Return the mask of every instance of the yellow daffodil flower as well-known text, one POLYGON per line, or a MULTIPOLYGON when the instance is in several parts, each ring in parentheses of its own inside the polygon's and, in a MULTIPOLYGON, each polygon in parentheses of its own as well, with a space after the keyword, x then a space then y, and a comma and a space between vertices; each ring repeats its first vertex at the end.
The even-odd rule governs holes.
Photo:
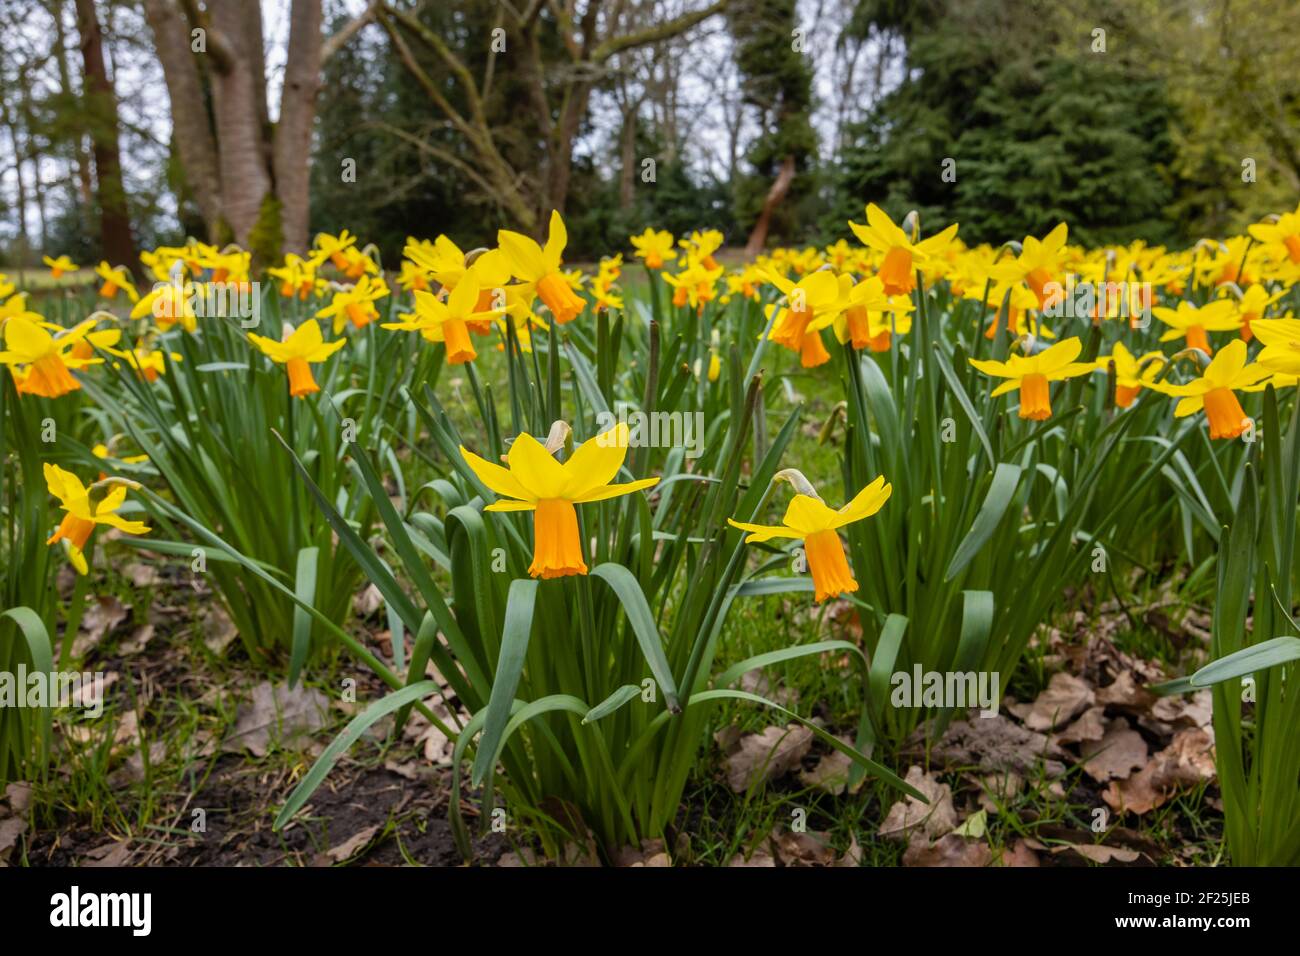
POLYGON ((1149 385, 1159 373, 1166 361, 1164 354, 1158 351, 1147 352, 1140 357, 1134 357, 1121 342, 1115 342, 1111 355, 1097 357, 1096 368, 1100 372, 1109 374, 1110 363, 1114 362, 1116 383, 1115 404, 1122 409, 1130 406, 1144 386, 1149 385))
POLYGON ((132 304, 139 300, 139 296, 128 271, 123 267, 113 267, 106 261, 102 261, 95 269, 95 274, 104 280, 98 295, 103 299, 110 300, 116 297, 118 291, 125 291, 132 304))
POLYGON ((58 499, 65 516, 46 544, 64 542, 69 557, 79 574, 87 574, 88 568, 85 551, 89 539, 98 524, 108 525, 127 534, 138 535, 148 533, 151 529, 141 522, 125 520, 115 513, 125 500, 127 488, 140 486, 125 479, 107 478, 86 488, 75 475, 49 462, 43 464, 48 491, 58 499))
POLYGON ((1264 222, 1250 226, 1248 230, 1251 236, 1263 243, 1280 244, 1293 264, 1300 264, 1300 203, 1295 211, 1280 215, 1276 222, 1264 222))
POLYGON ((448 364, 464 364, 477 358, 477 352, 470 337, 469 324, 490 321, 497 315, 495 311, 476 311, 480 301, 480 289, 474 273, 468 273, 449 294, 445 303, 431 293, 418 291, 414 292, 415 312, 400 315, 397 322, 382 324, 385 329, 419 332, 428 341, 445 343, 448 364))
POLYGON ((1199 308, 1185 300, 1179 302, 1176 309, 1158 306, 1152 308, 1153 314, 1171 328, 1161 336, 1160 341, 1166 342, 1184 338, 1188 348, 1199 348, 1207 355, 1213 354, 1206 332, 1235 330, 1239 327, 1240 318, 1233 302, 1226 299, 1217 299, 1199 308))
POLYGON ((404 258, 401 263, 398 281, 399 287, 405 291, 412 291, 416 290, 429 291, 429 277, 427 272, 410 259, 404 258))
POLYGON ((355 236, 350 234, 347 229, 343 229, 337 236, 326 233, 321 233, 316 236, 314 242, 314 248, 309 260, 316 267, 328 260, 340 271, 347 270, 349 263, 344 251, 353 248, 357 240, 355 236))
POLYGON ((347 339, 339 339, 330 343, 324 343, 319 323, 310 318, 279 342, 250 332, 249 338, 257 348, 274 362, 286 365, 289 381, 291 396, 297 398, 321 391, 310 370, 310 363, 321 363, 345 345, 347 339))
POLYGON ((1038 308, 1043 308, 1048 302, 1046 287, 1049 283, 1056 282, 1061 274, 1061 257, 1068 235, 1068 226, 1063 221, 1041 240, 1026 235, 1020 254, 1013 260, 996 264, 991 271, 993 278, 1007 282, 1023 282, 1035 295, 1038 308))
POLYGON ((1262 285, 1254 284, 1245 289, 1236 303, 1241 336, 1244 341, 1250 342, 1253 337, 1252 323, 1262 318, 1268 307, 1286 295, 1289 290, 1285 288, 1280 289, 1271 295, 1262 285))
POLYGON ((562 254, 567 242, 567 230, 558 212, 553 210, 550 218, 548 238, 544 248, 528 236, 508 230, 498 231, 498 243, 514 276, 525 282, 535 283, 537 294, 549 309, 555 321, 563 325, 575 318, 585 306, 584 300, 575 293, 561 271, 562 254))
POLYGON ((1257 358, 1258 364, 1275 372, 1290 375, 1300 375, 1300 319, 1284 317, 1275 319, 1257 320, 1252 323, 1254 334, 1264 346, 1257 358))
POLYGON ((1206 415, 1211 439, 1236 438, 1249 426, 1249 422, 1234 392, 1254 386, 1272 375, 1273 371, 1260 364, 1247 365, 1247 344, 1239 339, 1235 339, 1222 348, 1204 370, 1201 377, 1182 385, 1163 383, 1151 383, 1150 388, 1181 399, 1175 409, 1175 417, 1184 417, 1204 408, 1206 415))
POLYGON ((869 347, 874 351, 885 351, 890 347, 892 331, 888 323, 873 325, 873 313, 879 317, 891 309, 891 299, 884 293, 883 282, 878 276, 872 276, 854 285, 851 278, 843 274, 840 278, 841 293, 846 303, 844 310, 834 318, 833 326, 837 339, 842 343, 851 342, 853 348, 861 350, 869 347), (845 295, 844 287, 846 279, 851 287, 845 295))
POLYGON ((95 357, 77 358, 72 353, 91 328, 84 323, 80 326, 56 337, 22 313, 5 320, 3 327, 5 349, 0 352, 0 363, 10 366, 15 378, 17 393, 56 398, 81 388, 81 384, 71 375, 69 369, 82 367, 103 361, 95 357))
MULTIPOLYGON (((808 567, 814 582, 814 601, 818 603, 843 593, 856 591, 858 586, 847 560, 837 529, 876 514, 890 497, 892 487, 881 475, 864 488, 848 503, 835 511, 814 494, 798 493, 792 498, 779 526, 751 524, 728 519, 731 526, 748 533, 746 542, 759 543, 776 538, 802 539, 808 567)), ((804 479, 796 483, 796 487, 805 486, 808 491, 813 491, 804 479)))
POLYGON ((333 322, 333 333, 338 336, 350 321, 358 330, 378 318, 379 314, 373 303, 389 295, 390 291, 382 278, 374 279, 364 274, 351 286, 342 288, 335 292, 330 304, 316 312, 316 318, 331 318, 333 322))
MULTIPOLYGON (((130 368, 147 381, 156 381, 159 376, 165 373, 166 367, 164 352, 144 347, 137 347, 130 351, 122 352, 113 351, 113 354, 123 359, 130 368)), ((179 353, 171 352, 166 355, 174 362, 179 362, 183 360, 183 356, 179 353)))
POLYGON ((765 273, 765 279, 779 289, 785 296, 785 308, 769 307, 767 313, 772 322, 769 339, 801 355, 801 367, 810 368, 828 362, 830 358, 819 331, 831 325, 843 309, 846 302, 839 278, 830 270, 817 270, 794 282, 775 272, 765 273))
POLYGON ((867 225, 861 225, 850 221, 849 226, 862 243, 885 256, 879 272, 886 293, 890 295, 911 293, 915 287, 914 262, 922 263, 931 255, 940 253, 956 236, 959 227, 955 223, 929 239, 915 242, 877 206, 873 203, 866 207, 867 225))
POLYGON ((45 255, 42 259, 43 263, 50 269, 51 277, 56 280, 60 278, 65 274, 77 271, 80 268, 66 255, 61 255, 55 259, 45 255))
POLYGON ((1083 348, 1078 337, 1070 337, 1037 354, 1027 356, 1011 355, 1006 361, 967 359, 972 366, 987 375, 1009 379, 992 391, 994 397, 1019 389, 1019 418, 1040 421, 1051 418, 1050 382, 1090 373, 1096 368, 1094 364, 1074 363, 1083 348))
POLYGON ((315 288, 315 265, 293 253, 287 253, 283 266, 270 268, 266 271, 269 276, 280 280, 280 294, 287 298, 295 296, 304 301, 315 288))
POLYGON ((188 279, 183 286, 170 282, 157 284, 153 289, 138 300, 130 313, 131 320, 152 316, 159 329, 165 331, 178 324, 191 333, 197 329, 197 315, 193 307, 198 291, 188 279))
POLYGON ((520 434, 511 445, 506 458, 508 468, 485 460, 461 446, 460 452, 471 469, 490 490, 504 497, 486 506, 487 511, 535 511, 533 560, 528 572, 534 577, 550 578, 587 573, 577 521, 576 504, 594 502, 632 493, 655 485, 660 479, 654 477, 618 484, 611 483, 623 466, 629 439, 629 427, 622 423, 577 446, 566 462, 557 461, 547 447, 525 432, 520 434))
POLYGON ((648 226, 642 234, 630 237, 630 241, 635 250, 636 257, 642 259, 647 269, 656 270, 662 269, 666 262, 676 259, 677 253, 674 248, 674 239, 673 234, 665 230, 656 231, 648 226))

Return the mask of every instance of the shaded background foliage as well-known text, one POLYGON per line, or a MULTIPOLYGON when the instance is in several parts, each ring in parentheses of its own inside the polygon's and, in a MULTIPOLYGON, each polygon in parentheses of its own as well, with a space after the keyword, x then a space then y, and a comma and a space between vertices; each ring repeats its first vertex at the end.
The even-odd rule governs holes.
MULTIPOLYGON (((1235 231, 1266 213, 1294 205, 1300 190, 1300 84, 1287 38, 1300 35, 1300 6, 1289 0, 1149 0, 1050 3, 1028 0, 552 0, 517 7, 488 0, 323 0, 324 56, 314 108, 308 218, 312 232, 347 227, 378 246, 386 264, 394 265, 406 236, 446 232, 467 247, 492 244, 499 224, 538 229, 549 207, 564 209, 574 256, 592 257, 623 247, 626 235, 652 224, 678 232, 705 226, 722 229, 731 245, 818 242, 840 237, 870 199, 898 217, 916 207, 927 221, 959 221, 966 240, 999 242, 1068 221, 1080 242, 1183 242, 1235 231), (1255 163, 1257 182, 1242 182, 1246 159, 1255 163), (955 182, 942 178, 945 159, 954 163, 955 182), (645 160, 654 159, 653 182, 643 181, 645 160)), ((190 25, 207 23, 212 3, 163 0, 11 0, 0 14, 9 41, 0 55, 0 262, 32 264, 44 250, 87 262, 105 255, 105 210, 129 217, 137 248, 194 235, 223 241, 238 233, 202 211, 168 115, 201 110, 217 139, 215 71, 197 54, 203 101, 172 104, 158 67, 148 13, 167 8, 190 25), (79 52, 88 9, 99 20, 115 105, 92 93, 79 52), (113 132, 121 148, 124 197, 94 167, 113 132)), ((281 51, 288 24, 321 0, 263 0, 269 101, 267 141, 275 140, 275 101, 296 53, 281 51)), ((267 256, 291 249, 292 201, 274 195, 251 237, 267 256)))

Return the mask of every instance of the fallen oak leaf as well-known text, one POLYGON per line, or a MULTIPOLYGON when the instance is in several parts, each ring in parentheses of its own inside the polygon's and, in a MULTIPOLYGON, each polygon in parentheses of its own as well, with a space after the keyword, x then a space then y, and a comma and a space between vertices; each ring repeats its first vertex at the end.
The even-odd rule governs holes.
POLYGON ((933 843, 918 831, 910 837, 908 847, 903 856, 903 865, 909 867, 986 867, 992 864, 992 852, 986 843, 948 834, 933 843))
POLYGON ((1100 741, 1087 743, 1083 746, 1081 764, 1085 773, 1100 784, 1113 779, 1125 779, 1148 764, 1149 752, 1146 742, 1139 733, 1131 729, 1123 719, 1112 721, 1105 735, 1100 741))
POLYGON ((1066 672, 1058 672, 1052 676, 1048 686, 1026 710, 1022 706, 1012 713, 1021 716, 1026 727, 1035 731, 1044 731, 1065 725, 1095 702, 1096 695, 1091 687, 1084 681, 1066 672))
POLYGON ((928 801, 928 806, 909 794, 891 807, 877 833, 886 838, 900 839, 918 828, 928 836, 937 837, 949 833, 956 825, 956 814, 953 804, 951 787, 924 773, 920 766, 913 765, 908 771, 905 782, 924 795, 928 801))
POLYGON ((813 738, 812 730, 797 724, 791 724, 786 727, 771 726, 758 734, 746 735, 740 739, 738 749, 724 760, 727 783, 735 793, 743 793, 756 784, 782 776, 799 765, 811 746, 813 738))

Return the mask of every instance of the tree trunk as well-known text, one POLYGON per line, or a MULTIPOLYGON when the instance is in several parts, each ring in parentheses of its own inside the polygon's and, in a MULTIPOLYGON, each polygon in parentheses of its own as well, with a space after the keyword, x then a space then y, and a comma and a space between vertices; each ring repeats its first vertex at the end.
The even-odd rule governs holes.
POLYGON ((582 120, 587 114, 590 84, 577 80, 569 91, 564 110, 553 134, 548 165, 548 182, 538 220, 540 227, 549 222, 551 209, 564 215, 571 178, 573 148, 582 120))
POLYGON ((185 180, 203 219, 209 242, 217 238, 222 213, 221 182, 217 147, 209 121, 199 72, 191 52, 191 38, 188 23, 170 0, 144 0, 145 14, 154 36, 154 48, 161 64, 172 110, 173 138, 185 180))
MULTIPOLYGON (((88 213, 93 202, 90 175, 82 136, 74 136, 70 138, 71 168, 68 185, 69 197, 77 221, 88 234, 92 227, 88 213)), ((50 11, 55 25, 56 36, 55 55, 61 94, 70 100, 75 97, 67 51, 68 47, 63 15, 63 3, 54 3, 50 11)))
POLYGON ((621 163, 619 197, 621 210, 629 210, 633 207, 637 167, 636 156, 637 108, 638 103, 624 110, 621 134, 621 163))
POLYGON ((115 94, 106 70, 103 53, 103 35, 92 0, 76 0, 77 23, 81 41, 84 75, 83 97, 87 114, 91 119, 91 132, 103 254, 112 263, 138 269, 130 225, 126 194, 122 180, 118 137, 119 121, 115 94))
POLYGON ((769 231, 772 213, 785 198, 793 181, 796 170, 795 157, 787 154, 765 199, 762 210, 746 244, 745 254, 748 259, 753 259, 762 251, 769 231))
MULTIPOLYGON (((258 92, 264 88, 264 79, 253 72, 253 64, 262 62, 260 18, 255 32, 245 18, 244 4, 232 0, 211 5, 213 28, 228 47, 230 62, 217 62, 212 78, 216 125, 220 135, 219 162, 223 209, 226 222, 238 244, 248 247, 249 238, 271 186, 261 118, 265 112, 265 103, 258 103, 258 92)), ((209 37, 210 49, 214 38, 209 37)))
POLYGON ((280 203, 284 250, 301 254, 306 252, 309 244, 309 190, 311 143, 320 79, 322 39, 322 16, 320 0, 293 0, 290 31, 279 119, 274 140, 274 167, 276 195, 280 203))

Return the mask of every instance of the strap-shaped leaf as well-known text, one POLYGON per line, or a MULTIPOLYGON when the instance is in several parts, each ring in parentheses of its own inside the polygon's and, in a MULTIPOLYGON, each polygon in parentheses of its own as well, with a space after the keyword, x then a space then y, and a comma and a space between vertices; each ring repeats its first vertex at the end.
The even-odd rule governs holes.
POLYGON ((677 687, 663 649, 663 643, 642 589, 638 581, 626 567, 612 563, 604 563, 591 570, 591 575, 607 582, 618 596, 652 674, 663 691, 669 713, 679 713, 681 709, 678 698, 677 687))
POLYGON ((993 535, 1010 505, 1021 476, 1021 466, 1005 462, 997 466, 984 501, 969 531, 956 550, 945 574, 944 582, 951 581, 964 570, 993 535))
POLYGON ((310 646, 312 619, 302 605, 313 605, 315 600, 320 551, 318 547, 309 547, 299 550, 297 557, 295 583, 295 593, 300 604, 295 604, 293 612, 293 628, 291 654, 288 678, 288 685, 291 689, 296 683, 302 666, 306 661, 310 646))
POLYGON ((306 802, 332 768, 338 757, 360 738, 365 731, 381 718, 438 690, 438 685, 433 681, 426 680, 406 687, 387 695, 353 718, 345 728, 325 749, 293 792, 275 820, 273 829, 280 830, 306 802))
POLYGON ((1190 683, 1193 689, 1206 687, 1300 659, 1300 638, 1292 636, 1281 636, 1239 650, 1202 667, 1191 676, 1190 683))
POLYGON ((611 714, 641 694, 641 688, 634 684, 627 684, 618 689, 599 704, 589 710, 582 720, 583 724, 591 723, 611 714))
POLYGON ((473 786, 479 786, 495 762, 497 749, 510 716, 511 705, 523 670, 533 623, 533 615, 539 582, 531 579, 518 579, 512 582, 507 600, 499 656, 487 709, 483 735, 478 748, 472 772, 473 786))

